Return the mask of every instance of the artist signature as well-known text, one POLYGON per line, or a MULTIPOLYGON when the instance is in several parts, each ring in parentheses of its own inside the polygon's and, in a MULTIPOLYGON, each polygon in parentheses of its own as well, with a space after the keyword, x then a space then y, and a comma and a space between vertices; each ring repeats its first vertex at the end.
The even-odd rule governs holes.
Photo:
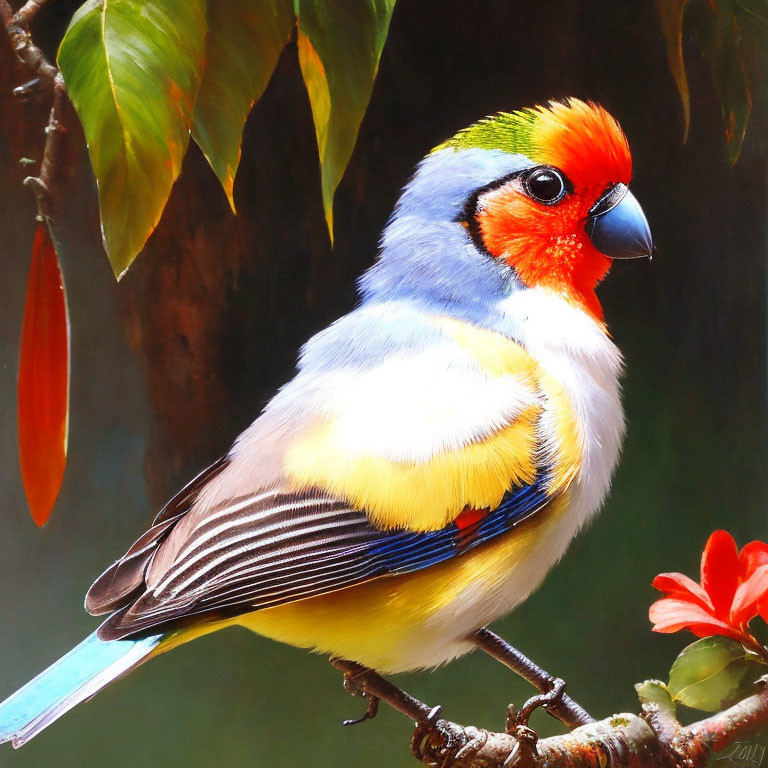
POLYGON ((752 742, 736 742, 728 752, 720 755, 710 763, 711 768, 719 765, 719 768, 725 768, 726 764, 732 768, 737 765, 740 768, 768 768, 768 760, 766 756, 768 749, 768 745, 752 742))

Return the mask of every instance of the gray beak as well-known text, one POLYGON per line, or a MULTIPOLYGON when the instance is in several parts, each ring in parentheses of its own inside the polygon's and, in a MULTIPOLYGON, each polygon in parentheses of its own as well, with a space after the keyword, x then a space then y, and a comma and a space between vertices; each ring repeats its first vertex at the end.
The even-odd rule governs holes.
POLYGON ((588 215, 585 230, 596 249, 603 254, 613 259, 651 258, 653 251, 653 243, 648 223, 642 209, 636 199, 624 184, 617 184, 606 192, 591 209, 588 215))

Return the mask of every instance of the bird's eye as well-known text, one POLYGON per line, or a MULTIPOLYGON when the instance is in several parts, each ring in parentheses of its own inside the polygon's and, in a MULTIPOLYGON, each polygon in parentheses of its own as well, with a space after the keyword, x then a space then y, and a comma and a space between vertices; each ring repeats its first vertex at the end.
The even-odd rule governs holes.
POLYGON ((566 182, 564 178, 555 168, 539 168, 534 170, 525 178, 525 188, 528 195, 536 201, 548 205, 553 205, 561 201, 566 192, 566 182))

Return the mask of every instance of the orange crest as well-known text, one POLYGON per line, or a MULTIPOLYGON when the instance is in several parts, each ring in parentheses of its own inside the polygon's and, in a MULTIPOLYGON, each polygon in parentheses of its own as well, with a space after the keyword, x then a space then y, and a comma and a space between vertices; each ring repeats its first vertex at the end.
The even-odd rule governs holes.
POLYGON ((632 174, 632 162, 627 140, 619 124, 605 109, 594 103, 572 99, 563 103, 553 102, 546 108, 538 108, 532 128, 531 142, 535 149, 535 160, 559 168, 568 176, 578 193, 597 188, 599 193, 609 184, 623 183, 629 184, 632 174))

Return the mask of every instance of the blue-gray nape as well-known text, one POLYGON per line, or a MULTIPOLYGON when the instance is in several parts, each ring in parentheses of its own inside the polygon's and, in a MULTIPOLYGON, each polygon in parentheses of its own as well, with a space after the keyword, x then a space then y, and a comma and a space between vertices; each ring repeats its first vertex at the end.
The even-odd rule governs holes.
POLYGON ((477 251, 466 230, 460 223, 467 201, 475 191, 498 179, 535 164, 525 156, 508 154, 498 150, 470 149, 457 151, 448 147, 428 156, 419 165, 413 178, 406 186, 383 234, 380 254, 376 262, 358 281, 363 304, 373 301, 417 300, 427 309, 432 305, 466 320, 478 320, 488 312, 488 307, 510 293, 510 281, 517 282, 512 271, 477 251))

